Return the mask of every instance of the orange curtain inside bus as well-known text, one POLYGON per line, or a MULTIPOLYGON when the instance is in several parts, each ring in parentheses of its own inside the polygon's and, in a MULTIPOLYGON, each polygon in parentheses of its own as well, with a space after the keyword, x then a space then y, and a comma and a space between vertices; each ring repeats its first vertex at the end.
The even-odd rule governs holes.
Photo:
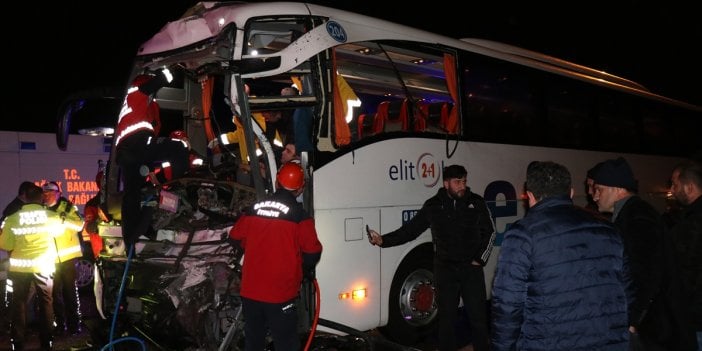
MULTIPOLYGON (((214 85, 214 80, 208 77, 203 78, 205 79, 200 80, 202 91, 202 104, 204 124, 206 134, 208 142, 215 139, 217 137, 214 133, 212 127, 210 115, 212 104, 212 96, 214 85)), ((221 152, 218 145, 213 151, 213 152, 217 153, 221 152)))
POLYGON ((332 52, 333 72, 332 77, 333 81, 334 129, 335 143, 340 146, 350 144, 351 136, 350 128, 345 118, 346 113, 345 109, 346 103, 348 97, 343 95, 348 95, 348 89, 343 89, 343 85, 348 86, 345 82, 342 77, 337 74, 336 59, 335 51, 332 52))
POLYGON ((444 69, 446 78, 446 82, 449 93, 454 102, 449 114, 448 120, 446 122, 446 128, 448 133, 453 134, 457 133, 459 120, 458 116, 460 100, 458 94, 456 72, 456 65, 455 58, 452 54, 444 53, 444 69))

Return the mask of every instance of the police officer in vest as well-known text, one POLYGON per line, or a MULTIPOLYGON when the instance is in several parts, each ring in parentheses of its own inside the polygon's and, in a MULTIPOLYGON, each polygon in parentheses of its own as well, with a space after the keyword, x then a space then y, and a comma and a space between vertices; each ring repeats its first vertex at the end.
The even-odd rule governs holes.
POLYGON ((83 218, 75 205, 70 201, 61 195, 61 189, 57 182, 52 181, 42 185, 44 205, 50 210, 59 215, 66 228, 60 235, 54 238, 56 249, 56 271, 54 275, 53 303, 56 320, 55 334, 59 335, 67 332, 72 335, 78 334, 80 330, 80 309, 78 289, 76 283, 76 261, 83 256, 80 235, 83 225, 83 218))
POLYGON ((27 313, 26 308, 32 285, 39 300, 39 333, 41 349, 45 351, 53 349, 53 342, 52 331, 54 314, 52 304, 52 295, 53 281, 51 277, 55 269, 55 260, 57 255, 53 237, 64 230, 59 214, 46 209, 42 205, 42 188, 35 185, 26 191, 27 203, 18 211, 7 217, 0 225, 0 249, 10 251, 10 265, 7 284, 12 293, 9 303, 11 318, 11 334, 12 350, 24 350, 24 345, 26 338, 27 313))

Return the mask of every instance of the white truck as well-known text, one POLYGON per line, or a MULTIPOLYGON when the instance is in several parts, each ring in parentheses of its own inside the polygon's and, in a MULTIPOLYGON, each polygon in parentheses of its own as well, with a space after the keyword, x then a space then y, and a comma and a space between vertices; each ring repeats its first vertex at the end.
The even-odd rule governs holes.
POLYGON ((98 160, 108 160, 111 143, 111 138, 107 138, 82 135, 70 135, 71 143, 64 152, 57 147, 56 134, 12 131, 0 131, 0 164, 3 168, 0 185, 0 206, 4 207, 16 197, 19 184, 23 181, 27 180, 39 185, 47 181, 57 181, 61 187, 62 195, 77 205, 82 212, 83 206, 98 190, 94 180, 98 169, 98 160))
MULTIPOLYGON (((107 138, 84 135, 70 135, 71 143, 64 152, 57 147, 56 134, 14 131, 0 131, 0 166, 2 170, 0 177, 0 206, 4 209, 17 195, 17 191, 21 181, 31 181, 40 186, 46 181, 57 181, 62 189, 62 195, 76 204, 82 214, 84 204, 97 193, 98 189, 95 180, 99 160, 108 160, 111 143, 111 138, 107 138)), ((85 269, 79 269, 78 283, 81 287, 89 284, 92 279, 92 266, 82 262, 85 269)), ((6 252, 0 250, 0 284, 4 288, 6 252)))

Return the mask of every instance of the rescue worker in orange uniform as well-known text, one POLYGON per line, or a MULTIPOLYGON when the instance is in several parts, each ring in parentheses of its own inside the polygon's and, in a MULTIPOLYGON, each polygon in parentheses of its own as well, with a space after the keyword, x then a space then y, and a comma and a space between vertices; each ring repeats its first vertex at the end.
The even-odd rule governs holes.
POLYGON ((236 223, 230 232, 230 237, 244 249, 244 258, 242 274, 241 292, 246 337, 245 350, 263 350, 265 346, 266 330, 270 330, 276 350, 299 350, 300 341, 297 331, 297 310, 296 301, 304 274, 309 279, 314 279, 314 268, 321 257, 322 247, 317 235, 313 220, 296 200, 304 186, 304 172, 300 165, 295 163, 287 163, 280 168, 277 177, 277 190, 273 195, 253 205, 236 223))
POLYGON ((161 127, 160 116, 160 109, 154 97, 157 91, 171 82, 173 77, 167 68, 155 75, 143 74, 134 78, 128 90, 121 110, 115 135, 116 155, 117 162, 122 169, 124 193, 121 211, 122 236, 128 249, 133 245, 140 236, 146 234, 150 224, 150 215, 142 214, 141 203, 141 190, 145 183, 145 177, 139 172, 142 166, 150 167, 153 162, 158 161, 168 165, 173 178, 177 178, 183 175, 188 169, 188 148, 181 141, 164 138, 157 139, 161 127))

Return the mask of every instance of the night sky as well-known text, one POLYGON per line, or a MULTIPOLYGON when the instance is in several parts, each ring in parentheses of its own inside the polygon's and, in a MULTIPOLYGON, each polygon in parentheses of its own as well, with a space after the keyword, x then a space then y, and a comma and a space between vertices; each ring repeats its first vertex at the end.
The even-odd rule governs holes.
MULTIPOLYGON (((363 1, 318 1, 314 3, 345 9, 458 38, 472 37, 501 41, 558 57, 637 81, 655 92, 702 106, 702 56, 700 48, 702 41, 702 21, 691 1, 646 2, 642 1, 595 1, 559 2, 561 7, 551 7, 532 1, 464 1, 460 10, 450 6, 457 1, 428 1, 429 6, 383 3, 382 7, 397 7, 390 11, 376 8, 381 2, 363 1)), ((119 86, 124 84, 138 47, 169 21, 177 19, 197 1, 173 0, 145 0, 141 1, 73 1, 55 2, 51 5, 31 5, 36 14, 10 5, 4 9, 5 21, 2 25, 4 73, 9 99, 5 99, 2 130, 54 132, 58 106, 65 97, 78 90, 101 86, 119 86)))

